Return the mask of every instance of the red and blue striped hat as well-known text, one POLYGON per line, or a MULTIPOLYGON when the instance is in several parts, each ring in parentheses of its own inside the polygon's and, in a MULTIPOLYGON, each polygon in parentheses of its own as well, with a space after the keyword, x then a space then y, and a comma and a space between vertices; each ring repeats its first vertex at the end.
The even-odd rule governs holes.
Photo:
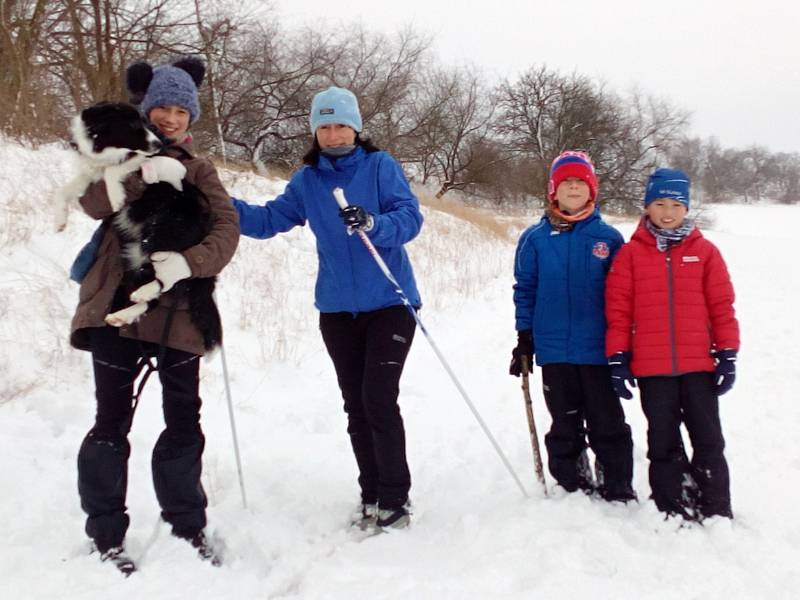
POLYGON ((568 151, 563 152, 555 158, 551 166, 548 187, 548 196, 551 201, 554 201, 557 188, 561 182, 570 177, 576 177, 586 182, 589 187, 590 195, 590 199, 594 201, 597 195, 598 185, 594 167, 589 156, 584 151, 568 151))

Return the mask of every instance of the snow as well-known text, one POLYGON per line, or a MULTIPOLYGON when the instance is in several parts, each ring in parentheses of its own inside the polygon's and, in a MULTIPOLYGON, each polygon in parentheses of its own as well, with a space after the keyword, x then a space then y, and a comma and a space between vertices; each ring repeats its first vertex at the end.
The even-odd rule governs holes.
MULTIPOLYGON (((0 598, 371 598, 795 598, 800 576, 796 555, 800 542, 799 495, 800 447, 794 434, 800 419, 800 372, 795 363, 800 326, 795 303, 800 294, 794 235, 799 206, 721 206, 706 210, 706 235, 720 247, 734 278, 743 343, 736 386, 720 401, 736 518, 687 528, 663 519, 648 498, 645 421, 636 401, 623 404, 634 434, 635 484, 641 503, 623 507, 555 491, 545 499, 535 479, 520 382, 506 373, 514 338, 511 293, 514 239, 503 240, 453 216, 426 207, 423 234, 409 246, 425 304, 421 318, 526 487, 529 497, 523 496, 419 331, 402 379, 401 405, 406 423, 415 508, 411 529, 356 541, 345 526, 357 501, 356 474, 334 372, 320 339, 312 299, 316 260, 313 235, 304 228, 265 242, 243 239, 236 258, 220 279, 219 302, 226 328, 226 350, 248 502, 242 507, 219 352, 202 364, 203 422, 207 440, 203 481, 209 497, 209 532, 225 542, 225 565, 217 569, 198 560, 188 545, 171 537, 160 520, 149 472, 150 451, 161 429, 159 385, 152 379, 145 392, 132 429, 128 503, 131 524, 126 545, 141 569, 127 580, 88 552, 76 487, 76 452, 95 414, 89 354, 70 349, 66 338, 78 288, 66 278, 72 258, 94 228, 88 218, 74 211, 66 233, 52 234, 49 197, 70 175, 68 152, 55 145, 34 150, 0 139, 0 367, 0 471, 5 481, 0 499, 0 598)), ((256 202, 281 191, 283 183, 231 171, 222 174, 230 193, 256 202)), ((549 424, 537 372, 531 385, 540 440, 549 424)), ((618 226, 628 238, 635 224, 623 221, 618 226)))

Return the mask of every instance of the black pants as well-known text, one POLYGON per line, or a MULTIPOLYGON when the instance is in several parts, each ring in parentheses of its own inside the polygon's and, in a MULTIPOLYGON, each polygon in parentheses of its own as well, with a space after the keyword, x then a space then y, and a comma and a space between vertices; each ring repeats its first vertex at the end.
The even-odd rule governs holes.
MULTIPOLYGON (((78 488, 83 510, 87 513, 86 532, 95 542, 100 551, 120 545, 128 528, 129 518, 126 513, 127 467, 130 448, 127 438, 133 415, 134 382, 142 367, 140 360, 144 355, 158 356, 159 346, 119 337, 116 329, 105 327, 91 330, 92 353, 96 390, 97 409, 94 425, 83 440, 78 457, 78 488)), ((154 485, 164 520, 171 524, 176 535, 190 536, 205 527, 207 499, 201 484, 201 460, 205 440, 200 426, 199 369, 199 356, 167 347, 158 370, 163 392, 163 413, 166 427, 157 440, 152 455, 152 470, 154 485)))
POLYGON ((545 401, 552 419, 552 427, 545 437, 550 472, 560 485, 569 492, 580 488, 590 492, 594 485, 588 458, 585 452, 587 434, 589 444, 596 457, 597 490, 607 500, 628 500, 635 497, 632 487, 633 464, 631 431, 625 420, 621 404, 612 387, 609 368, 604 365, 583 365, 556 363, 542 366, 542 373, 545 401))
POLYGON ((362 501, 366 503, 379 503, 382 508, 397 508, 406 502, 411 483, 406 457, 404 424, 398 404, 399 381, 415 332, 415 320, 403 305, 364 313, 320 313, 320 328, 327 350, 333 361, 348 418, 348 432, 358 467, 362 501))
POLYGON ((719 415, 719 406, 712 372, 697 372, 671 377, 648 377, 639 379, 642 407, 648 421, 648 439, 649 479, 653 498, 659 510, 692 519, 718 515, 732 517, 728 466, 723 452, 725 446, 719 415), (691 462, 687 457, 680 430, 681 422, 685 424, 693 450, 691 462))

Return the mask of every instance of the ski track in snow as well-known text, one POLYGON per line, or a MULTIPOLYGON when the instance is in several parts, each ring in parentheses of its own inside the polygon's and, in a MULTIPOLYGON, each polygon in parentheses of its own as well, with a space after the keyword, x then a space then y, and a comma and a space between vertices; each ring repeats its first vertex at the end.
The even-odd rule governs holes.
MULTIPOLYGON (((794 598, 799 584, 800 523, 795 506, 799 491, 800 447, 793 434, 800 420, 800 371, 795 362, 800 323, 795 308, 800 290, 794 238, 800 206, 718 206, 705 233, 721 250, 734 279, 742 339, 736 386, 720 400, 736 519, 687 528, 663 519, 647 497, 646 423, 636 400, 623 403, 634 434, 635 486, 641 502, 630 506, 609 505, 578 494, 543 496, 534 477, 520 381, 507 375, 508 359, 515 340, 511 294, 514 243, 484 237, 471 226, 428 208, 422 235, 409 246, 425 304, 421 317, 531 495, 523 497, 419 331, 402 379, 401 405, 406 423, 415 508, 411 529, 357 541, 345 527, 357 499, 356 474, 334 372, 320 339, 312 297, 316 261, 313 237, 304 229, 264 242, 243 240, 235 261, 221 278, 219 294, 248 502, 242 509, 219 355, 202 365, 205 434, 204 484, 209 497, 209 532, 224 540, 225 565, 218 570, 198 560, 188 544, 172 538, 159 516, 149 472, 150 451, 161 429, 160 390, 154 377, 144 394, 132 431, 128 505, 131 523, 126 546, 141 570, 126 580, 88 551, 76 487, 76 452, 94 414, 90 355, 69 349, 66 338, 78 288, 66 280, 69 264, 94 225, 74 212, 66 234, 50 234, 47 197, 70 173, 66 152, 52 145, 33 151, 0 139, 0 209, 3 253, 0 283, 0 467, 5 483, 0 501, 4 545, 0 551, 0 598, 17 598, 365 598, 794 598)), ((232 194, 260 203, 281 190, 282 183, 229 172, 223 176, 232 194)), ((541 442, 549 424, 536 371, 530 386, 541 442)), ((635 224, 619 223, 627 240, 635 224)))

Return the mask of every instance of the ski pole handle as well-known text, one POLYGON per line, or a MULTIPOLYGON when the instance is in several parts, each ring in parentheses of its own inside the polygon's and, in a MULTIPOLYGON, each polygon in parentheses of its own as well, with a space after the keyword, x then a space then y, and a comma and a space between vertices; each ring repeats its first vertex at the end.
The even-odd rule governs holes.
POLYGON ((333 191, 334 198, 335 198, 340 208, 343 209, 349 205, 344 195, 343 189, 339 187, 335 187, 333 191))

